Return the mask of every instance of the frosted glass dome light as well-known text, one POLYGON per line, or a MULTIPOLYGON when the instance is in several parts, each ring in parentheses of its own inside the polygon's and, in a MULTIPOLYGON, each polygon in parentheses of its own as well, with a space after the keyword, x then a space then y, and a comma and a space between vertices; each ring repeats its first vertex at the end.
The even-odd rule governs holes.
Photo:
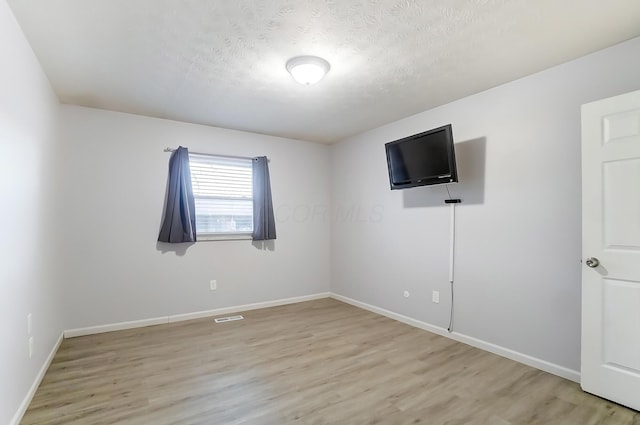
POLYGON ((319 57, 311 56, 300 56, 290 59, 286 64, 286 68, 295 80, 301 84, 306 85, 311 85, 320 81, 330 69, 329 63, 325 60, 319 57))

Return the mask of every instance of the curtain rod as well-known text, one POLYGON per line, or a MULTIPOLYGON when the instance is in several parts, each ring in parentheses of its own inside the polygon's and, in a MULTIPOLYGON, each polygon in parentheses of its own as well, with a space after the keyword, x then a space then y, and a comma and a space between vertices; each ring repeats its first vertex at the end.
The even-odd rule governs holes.
MULTIPOLYGON (((197 155, 217 156, 218 157, 233 159, 255 159, 255 157, 234 156, 230 155, 221 155, 217 154, 205 153, 195 152, 189 151, 189 153, 197 155)), ((164 149, 164 152, 172 152, 176 151, 176 149, 170 148, 168 147, 164 149)), ((268 161, 270 162, 269 158, 268 161)))

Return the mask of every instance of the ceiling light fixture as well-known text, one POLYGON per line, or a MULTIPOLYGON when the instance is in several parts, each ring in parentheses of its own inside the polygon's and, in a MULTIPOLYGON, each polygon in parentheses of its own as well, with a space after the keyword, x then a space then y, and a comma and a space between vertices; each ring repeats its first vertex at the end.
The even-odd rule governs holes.
POLYGON ((298 83, 305 85, 311 85, 320 81, 330 69, 330 64, 325 60, 319 57, 313 56, 298 56, 287 61, 286 66, 287 70, 298 83))

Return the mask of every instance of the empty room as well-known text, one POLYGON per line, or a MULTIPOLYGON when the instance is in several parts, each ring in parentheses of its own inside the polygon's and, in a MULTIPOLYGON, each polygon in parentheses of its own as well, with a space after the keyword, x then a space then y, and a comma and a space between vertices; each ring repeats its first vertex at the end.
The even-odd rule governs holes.
POLYGON ((342 0, 213 0, 0 0, 0 164, 3 235, 0 274, 0 425, 189 425, 379 424, 480 425, 568 424, 639 425, 640 417, 640 3, 636 0, 342 0))

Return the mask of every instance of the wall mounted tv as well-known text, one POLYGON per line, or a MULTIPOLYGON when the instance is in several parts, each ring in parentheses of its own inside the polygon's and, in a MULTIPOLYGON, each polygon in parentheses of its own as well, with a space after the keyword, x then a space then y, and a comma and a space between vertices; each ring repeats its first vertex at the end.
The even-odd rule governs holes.
POLYGON ((385 144, 390 184, 392 190, 428 185, 444 184, 458 181, 453 138, 451 124, 390 142, 385 144))

